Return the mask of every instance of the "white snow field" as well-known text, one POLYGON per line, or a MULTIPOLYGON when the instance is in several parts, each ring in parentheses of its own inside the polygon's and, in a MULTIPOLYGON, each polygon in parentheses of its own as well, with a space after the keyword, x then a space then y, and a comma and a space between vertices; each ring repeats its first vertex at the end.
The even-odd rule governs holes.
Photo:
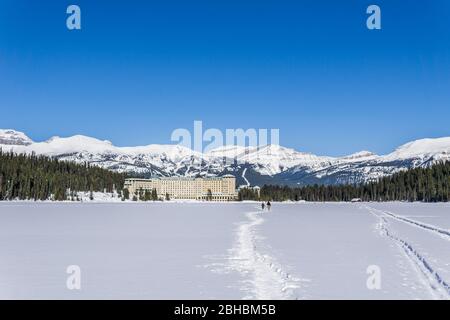
POLYGON ((258 203, 66 203, 0 202, 0 299, 234 299, 450 299, 450 204, 390 203, 273 203, 271 211, 262 212, 258 203), (65 271, 72 264, 81 268, 81 290, 69 290, 66 285, 69 274, 65 271), (379 289, 368 286, 374 275, 368 274, 367 268, 379 270, 379 289))

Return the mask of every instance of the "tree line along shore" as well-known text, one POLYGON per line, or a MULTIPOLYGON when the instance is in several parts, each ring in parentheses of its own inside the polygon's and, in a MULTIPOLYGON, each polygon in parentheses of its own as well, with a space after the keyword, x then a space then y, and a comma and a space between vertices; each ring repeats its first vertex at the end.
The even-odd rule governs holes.
MULTIPOLYGON (((150 192, 144 193, 140 196, 131 195, 123 187, 126 174, 115 172, 88 164, 80 164, 62 161, 45 156, 5 153, 0 150, 0 200, 79 200, 77 192, 114 192, 124 200, 147 201, 158 199, 157 195, 150 192)), ((237 200, 274 201, 350 201, 355 198, 364 201, 411 201, 434 202, 447 202, 450 198, 450 162, 442 162, 426 168, 416 168, 396 173, 371 182, 351 185, 314 185, 299 187, 293 187, 274 185, 263 185, 259 192, 251 188, 240 188, 237 200)))

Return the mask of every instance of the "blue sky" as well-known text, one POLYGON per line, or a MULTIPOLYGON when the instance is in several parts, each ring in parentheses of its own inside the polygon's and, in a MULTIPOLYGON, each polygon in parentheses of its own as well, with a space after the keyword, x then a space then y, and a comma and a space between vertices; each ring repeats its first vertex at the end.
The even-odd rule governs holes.
POLYGON ((140 145, 154 143, 169 143, 172 130, 179 128, 192 129, 194 120, 202 120, 205 128, 280 128, 280 144, 316 154, 343 155, 365 149, 382 154, 409 140, 427 137, 450 136, 450 4, 447 0, 424 1, 365 1, 361 0, 335 1, 243 1, 139 1, 135 0, 119 1, 44 1, 0 0, 0 128, 12 128, 26 132, 33 140, 43 140, 55 135, 65 136, 83 134, 110 140, 117 145, 140 145), (71 4, 80 5, 82 13, 82 31, 69 31, 66 27, 66 7, 71 4), (382 30, 369 31, 366 27, 366 7, 371 4, 380 5, 382 13, 382 30))

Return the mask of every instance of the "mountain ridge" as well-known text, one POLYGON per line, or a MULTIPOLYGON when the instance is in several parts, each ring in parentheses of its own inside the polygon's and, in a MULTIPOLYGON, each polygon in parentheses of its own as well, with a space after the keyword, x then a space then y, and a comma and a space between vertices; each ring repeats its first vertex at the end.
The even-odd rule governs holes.
POLYGON ((119 172, 125 172, 147 177, 154 176, 219 176, 225 174, 235 174, 239 184, 246 185, 249 181, 251 185, 272 184, 295 185, 359 183, 369 181, 407 169, 417 167, 426 167, 440 161, 450 161, 450 137, 420 139, 403 144, 387 155, 378 155, 366 150, 340 157, 320 156, 311 153, 303 152, 277 145, 268 145, 260 147, 226 146, 217 148, 204 153, 199 153, 180 145, 163 144, 150 144, 145 146, 125 147, 117 147, 107 140, 102 140, 82 135, 76 135, 69 137, 61 137, 55 136, 43 142, 35 142, 22 132, 11 129, 0 129, 0 148, 5 151, 11 151, 17 153, 32 153, 54 157, 62 160, 80 163, 86 162, 119 172))

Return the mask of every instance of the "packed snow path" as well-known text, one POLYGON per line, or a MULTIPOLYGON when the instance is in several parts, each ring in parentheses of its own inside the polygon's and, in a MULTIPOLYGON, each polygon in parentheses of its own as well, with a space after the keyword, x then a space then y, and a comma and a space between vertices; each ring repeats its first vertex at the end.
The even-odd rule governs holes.
POLYGON ((231 268, 250 278, 245 280, 244 279, 242 288, 247 294, 245 298, 254 299, 294 299, 298 298, 293 290, 298 287, 299 279, 293 276, 277 263, 276 259, 268 254, 260 252, 261 240, 256 231, 256 227, 264 222, 263 215, 270 213, 267 211, 254 211, 246 214, 248 220, 240 224, 237 231, 237 237, 235 246, 230 251, 230 264, 231 268))

